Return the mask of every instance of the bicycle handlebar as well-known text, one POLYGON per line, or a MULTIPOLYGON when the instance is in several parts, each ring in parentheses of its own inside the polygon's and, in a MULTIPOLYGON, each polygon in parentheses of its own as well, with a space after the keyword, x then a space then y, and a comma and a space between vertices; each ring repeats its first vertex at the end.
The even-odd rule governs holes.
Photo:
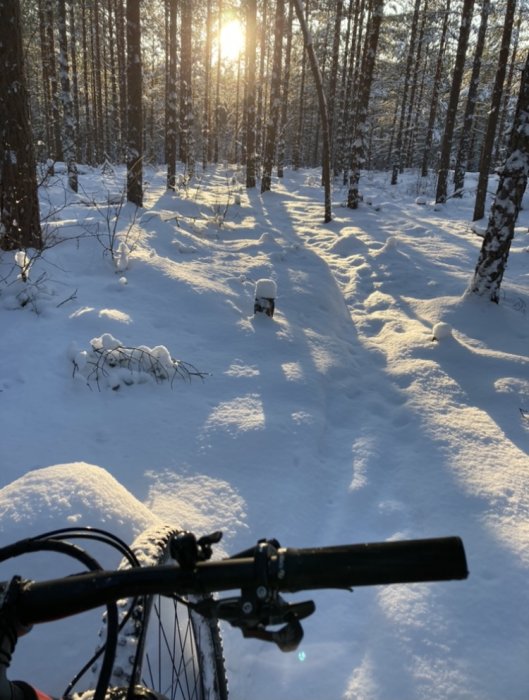
POLYGON ((257 558, 249 556, 199 563, 190 571, 176 566, 161 566, 114 571, 91 572, 43 582, 25 581, 19 587, 15 603, 20 621, 28 625, 65 618, 118 599, 151 593, 168 594, 202 594, 236 589, 251 590, 263 585, 277 592, 291 592, 323 588, 349 588, 358 586, 463 579, 469 575, 462 541, 458 536, 432 539, 387 542, 304 549, 282 548, 273 551, 267 558, 266 571, 257 565, 257 558))

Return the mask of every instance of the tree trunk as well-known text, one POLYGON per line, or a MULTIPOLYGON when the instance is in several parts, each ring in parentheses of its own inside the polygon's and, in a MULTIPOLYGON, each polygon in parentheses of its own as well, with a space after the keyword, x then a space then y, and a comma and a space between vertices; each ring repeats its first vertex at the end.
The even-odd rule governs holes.
POLYGON ((365 162, 365 139, 367 131, 367 122, 368 110, 381 22, 383 13, 384 0, 373 0, 371 16, 369 22, 362 60, 361 79, 359 87, 358 102, 355 123, 353 129, 353 137, 347 206, 352 209, 357 209, 359 201, 358 185, 360 178, 360 171, 365 162))
POLYGON ((508 142, 508 138, 505 132, 505 123, 509 109, 514 73, 516 67, 522 17, 525 13, 525 8, 522 6, 519 10, 516 24, 514 31, 512 50, 507 77, 503 93, 501 113, 497 131, 497 135, 493 159, 496 162, 501 162, 504 158, 505 147, 508 142))
POLYGON ((336 0, 336 6, 333 43, 332 52, 331 68, 329 80, 329 97, 328 101, 329 109, 329 135, 331 146, 331 167, 334 171, 335 165, 335 149, 337 132, 336 123, 336 103, 337 85, 338 69, 340 58, 341 25, 343 10, 343 0, 336 0))
POLYGON ((93 51, 92 59, 93 63, 93 85, 94 105, 95 127, 95 157, 97 163, 102 163, 104 159, 105 149, 105 145, 104 138, 105 128, 103 116, 103 99, 104 101, 102 75, 103 77, 103 66, 101 46, 101 30, 99 16, 99 2, 93 3, 93 20, 91 29, 92 33, 93 51))
POLYGON ((52 0, 45 0, 45 24, 47 44, 49 71, 51 108, 52 118, 52 128, 54 137, 52 158, 55 160, 63 160, 63 153, 61 135, 61 124, 59 95, 55 54, 54 24, 52 0))
POLYGON ((108 0, 107 6, 109 34, 109 56, 110 88, 109 131, 109 154, 116 160, 118 153, 118 144, 121 140, 119 117, 118 88, 117 89, 118 71, 115 36, 116 28, 116 22, 115 9, 113 13, 113 5, 112 0, 108 0))
POLYGON ((350 47, 350 42, 354 0, 349 0, 349 7, 347 13, 347 19, 346 32, 344 40, 344 46, 343 63, 339 90, 339 94, 336 107, 337 115, 334 128, 335 136, 335 144, 332 157, 333 163, 333 173, 335 177, 344 169, 345 165, 344 157, 346 140, 345 129, 345 116, 344 112, 347 98, 347 88, 349 71, 352 58, 350 47))
POLYGON ((84 155, 87 163, 92 163, 94 159, 93 136, 93 124, 90 97, 89 66, 89 54, 87 28, 86 3, 82 0, 81 5, 82 41, 82 52, 84 107, 84 122, 85 146, 84 155))
POLYGON ((261 172, 263 142, 264 108, 265 98, 264 89, 266 78, 267 54, 267 40, 268 0, 262 0, 260 35, 259 77, 257 89, 256 124, 256 143, 255 147, 256 155, 256 173, 258 177, 261 172))
POLYGON ((180 78, 180 159, 184 164, 188 174, 192 175, 194 170, 193 133, 192 70, 192 0, 182 0, 181 5, 181 45, 180 78))
POLYGON ((126 23, 124 15, 123 0, 114 0, 117 2, 116 11, 116 46, 118 70, 119 110, 120 118, 119 116, 121 138, 120 147, 122 148, 125 137, 128 131, 127 118, 127 104, 128 100, 127 95, 126 62, 126 42, 125 38, 126 32, 126 23))
POLYGON ((324 189, 324 222, 329 223, 332 219, 331 181, 330 160, 330 141, 328 115, 326 100, 323 86, 323 82, 321 73, 314 49, 311 35, 308 28, 303 9, 303 4, 302 0, 293 0, 297 17, 302 29, 305 46, 317 91, 319 106, 321 125, 323 136, 322 171, 322 178, 324 189))
MULTIPOLYGON (((303 161, 302 152, 302 137, 304 129, 303 128, 305 116, 305 92, 306 70, 306 53, 303 49, 299 94, 298 100, 299 104, 297 119, 297 126, 293 146, 293 166, 294 170, 298 170, 301 166, 303 161)), ((305 23, 307 20, 306 15, 305 17, 305 23)))
POLYGON ((448 29, 448 23, 450 12, 450 0, 447 0, 436 63, 436 67, 431 98, 429 116, 424 146, 421 170, 421 176, 425 178, 428 174, 428 170, 433 138, 438 106, 444 56, 446 47, 446 40, 448 29))
POLYGON ((49 49, 47 41, 46 26, 46 21, 43 4, 43 0, 38 0, 39 28, 41 55, 43 89, 44 103, 44 121, 46 133, 46 150, 48 157, 55 154, 53 127, 53 116, 51 108, 50 74, 49 55, 49 49))
POLYGON ((415 47, 420 5, 421 0, 415 0, 414 12, 411 24, 411 32, 403 87, 399 123, 396 140, 395 149, 395 157, 391 184, 396 185, 398 181, 398 173, 402 171, 403 163, 403 159, 402 154, 403 150, 406 108, 413 61, 413 56, 415 51, 415 47))
POLYGON ((216 82, 215 109, 215 127, 214 148, 213 159, 216 164, 219 160, 220 114, 220 94, 221 72, 222 55, 221 46, 222 16, 222 0, 218 0, 218 12, 217 35, 217 59, 216 82))
POLYGON ((140 6, 141 0, 127 0, 126 7, 127 39, 127 95, 128 101, 127 108, 127 200, 139 207, 143 206, 143 147, 142 82, 140 6))
POLYGON ((70 52, 71 54, 72 78, 72 94, 76 141, 75 148, 76 146, 75 157, 76 161, 80 161, 81 155, 80 126, 79 84, 78 77, 77 48, 75 39, 77 34, 73 0, 70 0, 69 7, 69 13, 71 44, 70 52))
POLYGON ((279 132, 278 153, 278 162, 277 173, 279 178, 284 177, 285 143, 285 134, 287 126, 290 82, 291 66, 292 40, 293 5, 292 0, 289 0, 289 11, 287 21, 287 27, 286 31, 287 41, 285 55, 283 77, 279 132))
POLYGON ((409 99, 407 109, 406 121, 404 131, 404 140, 403 153, 406 153, 405 157, 401 155, 401 160, 406 167, 411 167, 413 155, 412 155, 415 137, 415 130, 412 126, 412 118, 413 110, 417 109, 416 100, 416 94, 419 89, 419 96, 417 103, 421 102, 419 75, 420 71, 423 52, 425 25, 429 9, 428 4, 428 0, 424 0, 420 25, 416 43, 416 47, 409 99))
POLYGON ((167 177, 167 188, 175 191, 176 165, 177 112, 176 84, 177 80, 176 49, 176 38, 177 30, 176 26, 177 6, 177 0, 168 0, 166 7, 166 12, 168 12, 168 70, 166 90, 166 117, 167 121, 166 130, 167 177))
POLYGON ((466 106, 456 163, 454 177, 454 196, 461 197, 463 193, 465 173, 466 172, 470 142, 478 93, 478 89, 483 52, 490 9, 490 0, 482 0, 481 17, 477 40, 474 55, 472 73, 468 93, 466 106))
POLYGON ((65 0, 58 0, 58 17, 59 39, 59 71, 61 86, 61 98, 63 110, 63 130, 64 134, 63 145, 64 157, 67 165, 68 181, 69 186, 74 192, 78 192, 78 178, 77 169, 75 161, 75 144, 76 140, 72 97, 70 86, 66 21, 66 7, 65 0))
POLYGON ((514 229, 529 175, 529 52, 521 78, 519 98, 509 146, 509 156, 501 171, 496 197, 492 206, 487 229, 474 275, 468 291, 487 297, 498 304, 500 288, 514 234, 514 229))
POLYGON ((503 89, 507 67, 516 0, 507 0, 507 5, 503 32, 501 46, 498 58, 498 64, 492 96, 491 107, 488 118, 486 130, 481 153, 478 184, 473 219, 478 220, 484 217, 488 182, 491 160, 503 89))
POLYGON ((441 152, 436 193, 436 202, 441 203, 445 202, 447 198, 447 183, 454 129, 465 63, 466 54, 471 26, 474 0, 464 0, 459 35, 457 51, 445 124, 441 147, 441 152))
POLYGON ((212 32, 212 15, 211 0, 207 0, 206 19, 205 61, 204 82, 204 101, 203 116, 202 135, 203 139, 202 150, 203 155, 202 160, 203 169, 205 170, 212 157, 211 138, 211 116, 210 101, 211 73, 212 32))
POLYGON ((257 4, 256 0, 247 0, 246 5, 246 53, 247 71, 246 106, 246 188, 254 188, 256 185, 256 155, 255 151, 256 143, 256 121, 255 86, 256 50, 256 34, 257 4))
POLYGON ((284 25, 284 0, 277 0, 276 9, 274 34, 275 38, 274 43, 272 77, 270 91, 270 103, 266 135, 263 168, 263 173, 261 183, 261 193, 271 190, 271 178, 275 155, 276 150, 281 98, 281 74, 282 48, 284 25))
POLYGON ((2 67, 0 74, 0 248, 11 250, 19 248, 30 248, 41 249, 43 244, 40 223, 36 176, 36 168, 29 115, 28 97, 23 62, 24 60, 19 0, 0 0, 0 15, 4 20, 0 22, 0 63, 2 67))

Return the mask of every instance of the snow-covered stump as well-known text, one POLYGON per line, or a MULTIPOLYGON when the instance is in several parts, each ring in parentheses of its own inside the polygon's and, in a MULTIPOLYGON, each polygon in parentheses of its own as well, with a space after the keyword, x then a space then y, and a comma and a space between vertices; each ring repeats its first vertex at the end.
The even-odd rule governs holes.
POLYGON ((277 285, 272 279, 261 279, 256 282, 255 293, 254 314, 261 313, 265 313, 268 317, 273 317, 275 309, 275 301, 277 294, 277 285))

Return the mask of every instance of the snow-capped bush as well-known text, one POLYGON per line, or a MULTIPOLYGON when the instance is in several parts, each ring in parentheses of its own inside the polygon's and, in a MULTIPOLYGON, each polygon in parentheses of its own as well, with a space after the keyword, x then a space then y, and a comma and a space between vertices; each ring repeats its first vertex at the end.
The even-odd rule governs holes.
POLYGON ((70 348, 68 355, 74 366, 74 375, 84 378, 89 386, 94 382, 100 389, 105 386, 116 391, 122 387, 154 381, 159 382, 167 381, 171 383, 178 377, 188 381, 194 376, 202 378, 206 375, 197 370, 193 365, 173 358, 167 348, 161 345, 152 348, 144 345, 133 347, 124 346, 122 342, 107 332, 90 340, 90 349, 79 351, 73 344, 70 348))
POLYGON ((122 272, 127 270, 129 265, 129 260, 130 250, 127 244, 123 241, 121 241, 118 246, 114 254, 114 264, 118 272, 122 272))
POLYGON ((30 280, 30 270, 35 258, 30 257, 25 250, 17 250, 14 255, 15 264, 9 275, 1 281, 5 284, 1 291, 1 306, 6 309, 13 310, 27 307, 39 314, 53 298, 56 293, 45 284, 46 277, 44 273, 30 280), (13 278, 16 273, 16 279, 13 278))
POLYGON ((29 272, 31 265, 31 260, 28 256, 26 252, 27 251, 19 250, 15 252, 15 262, 20 269, 20 273, 19 278, 24 282, 28 281, 29 276, 29 272))

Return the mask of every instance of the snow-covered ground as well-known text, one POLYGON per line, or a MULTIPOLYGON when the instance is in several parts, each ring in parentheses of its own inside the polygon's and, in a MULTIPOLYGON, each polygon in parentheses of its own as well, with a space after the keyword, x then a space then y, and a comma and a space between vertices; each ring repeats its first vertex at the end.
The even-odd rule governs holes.
MULTIPOLYGON (((128 540, 157 519, 204 533, 222 527, 225 552, 236 552, 263 537, 275 537, 286 547, 460 535, 466 546, 470 575, 467 581, 371 588, 314 594, 318 612, 306 621, 301 653, 282 654, 276 648, 224 630, 231 697, 237 700, 420 700, 525 700, 529 693, 529 459, 529 317, 528 206, 520 216, 500 306, 464 296, 481 244, 470 223, 473 198, 453 199, 440 208, 422 200, 416 175, 409 174, 393 189, 386 174, 363 177, 364 203, 355 213, 339 205, 346 193, 335 190, 334 221, 325 226, 318 172, 290 173, 265 196, 247 191, 232 179, 233 170, 220 168, 174 195, 164 192, 164 171, 149 170, 145 209, 137 214, 126 204, 116 224, 104 203, 122 190, 123 171, 114 176, 86 169, 80 179, 83 191, 77 196, 65 193, 62 174, 42 190, 42 212, 58 244, 47 248, 29 269, 29 285, 16 279, 19 269, 11 253, 0 257, 0 403, 1 409, 0 544, 61 525, 103 525, 128 540), (110 347, 115 340, 159 358, 157 381, 144 371, 113 370, 97 380, 90 361, 91 339, 110 347), (253 315, 255 283, 264 277, 278 284, 275 316, 253 315), (174 376, 165 349, 173 356, 206 376, 174 376), (114 264, 107 249, 126 243, 114 264)), ((56 695, 95 647, 99 612, 42 627, 22 639, 12 672, 56 695)), ((42 579, 71 571, 57 555, 35 555, 0 566, 0 579, 16 573, 42 579)))

